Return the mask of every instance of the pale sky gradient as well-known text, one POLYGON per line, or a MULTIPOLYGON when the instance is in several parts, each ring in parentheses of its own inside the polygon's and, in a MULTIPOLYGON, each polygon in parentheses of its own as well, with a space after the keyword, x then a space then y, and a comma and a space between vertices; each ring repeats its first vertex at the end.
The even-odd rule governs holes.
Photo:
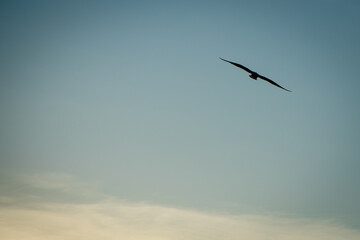
MULTIPOLYGON (((145 202, 151 206, 181 209, 209 214, 217 211, 232 216, 250 215, 302 219, 312 222, 329 221, 337 227, 357 232, 360 228, 360 138, 360 85, 358 70, 360 55, 360 2, 327 0, 275 1, 23 1, 0 2, 0 160, 1 200, 15 202, 19 212, 37 202, 20 200, 22 193, 44 204, 100 204, 105 196, 132 204, 145 202), (293 92, 286 92, 262 80, 256 81, 249 78, 247 73, 223 61, 219 57, 238 62, 272 79, 293 92), (44 193, 20 183, 30 181, 34 186, 37 179, 23 181, 23 175, 48 176, 48 190, 44 193), (84 190, 81 198, 73 197, 74 192, 52 190, 73 185, 75 181, 84 190), (94 197, 83 184, 97 187, 94 197)), ((0 211, 11 215, 8 204, 3 203, 0 211)))

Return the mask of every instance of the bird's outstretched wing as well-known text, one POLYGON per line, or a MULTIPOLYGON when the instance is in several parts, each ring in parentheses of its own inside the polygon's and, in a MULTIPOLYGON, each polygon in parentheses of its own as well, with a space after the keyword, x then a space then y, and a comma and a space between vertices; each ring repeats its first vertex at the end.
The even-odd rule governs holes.
POLYGON ((240 64, 233 62, 220 58, 222 60, 229 63, 234 65, 250 73, 252 73, 254 72, 244 66, 240 64))
POLYGON ((284 88, 273 81, 263 76, 259 75, 259 79, 260 78, 278 87, 287 91, 292 92, 289 90, 284 88))

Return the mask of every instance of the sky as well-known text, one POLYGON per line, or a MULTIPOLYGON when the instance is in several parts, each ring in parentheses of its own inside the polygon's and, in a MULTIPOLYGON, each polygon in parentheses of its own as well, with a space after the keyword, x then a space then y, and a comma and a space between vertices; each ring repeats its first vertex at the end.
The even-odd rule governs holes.
POLYGON ((358 65, 360 57, 360 2, 353 0, 315 0, 169 1, 40 1, 0 1, 0 232, 9 239, 97 239, 172 239, 306 239, 360 239, 360 148, 360 122, 358 65), (268 77, 293 92, 287 92, 262 80, 254 81, 247 72, 220 60, 219 57, 242 64, 268 77))

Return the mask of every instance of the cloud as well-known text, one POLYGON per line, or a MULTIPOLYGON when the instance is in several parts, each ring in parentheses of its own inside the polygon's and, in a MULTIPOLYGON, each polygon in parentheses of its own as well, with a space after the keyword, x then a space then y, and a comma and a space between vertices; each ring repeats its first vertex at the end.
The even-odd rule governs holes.
POLYGON ((266 216, 241 215, 237 216, 213 214, 148 204, 134 204, 125 202, 106 201, 96 204, 47 204, 37 209, 25 208, 0 208, 0 231, 4 239, 12 240, 23 239, 31 240, 36 239, 60 239, 71 240, 85 239, 89 240, 96 239, 128 239, 155 240, 166 239, 171 240, 194 239, 198 240, 219 239, 233 240, 238 239, 257 240, 286 239, 305 240, 360 239, 360 233, 349 229, 326 222, 283 218, 266 216))
MULTIPOLYGON (((142 240, 213 240, 217 239, 236 240, 240 239, 253 240, 324 240, 336 240, 340 239, 347 240, 360 239, 360 232, 329 221, 317 221, 309 219, 299 219, 274 216, 248 215, 232 215, 204 212, 188 209, 182 209, 146 203, 135 203, 118 200, 102 194, 102 200, 89 203, 55 202, 50 199, 45 199, 31 206, 13 205, 1 205, 0 210, 0 232, 3 239, 12 240, 46 240, 52 239, 73 240, 111 239, 142 240)), ((64 182, 61 175, 43 175, 32 179, 29 183, 39 188, 48 189, 56 189, 65 192, 69 189, 77 189, 80 185, 77 180, 70 177, 70 181, 65 181, 69 176, 64 175, 64 182), (74 182, 76 187, 70 187, 74 182)), ((2 197, 6 201, 11 201, 12 197, 2 197)))

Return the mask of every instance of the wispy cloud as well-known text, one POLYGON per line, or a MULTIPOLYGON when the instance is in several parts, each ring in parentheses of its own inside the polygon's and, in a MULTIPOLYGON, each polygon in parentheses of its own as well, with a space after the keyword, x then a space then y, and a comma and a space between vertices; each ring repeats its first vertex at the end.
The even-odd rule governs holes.
POLYGON ((7 177, 6 181, 0 182, 0 204, 17 205, 24 205, 31 206, 44 203, 44 202, 71 203, 89 203, 98 201, 107 197, 99 191, 100 185, 96 183, 85 183, 73 176, 68 174, 48 172, 49 173, 31 173, 21 174, 17 176, 12 175, 7 177))
POLYGON ((22 177, 23 181, 30 185, 34 187, 46 189, 57 189, 67 191, 75 189, 82 185, 83 185, 78 179, 68 174, 52 173, 40 173, 36 174, 31 174, 23 175, 22 177))
MULTIPOLYGON (((289 240, 317 240, 360 239, 360 232, 328 221, 317 221, 309 219, 298 219, 273 216, 247 215, 230 215, 209 213, 186 209, 181 209, 145 203, 134 203, 116 200, 107 196, 100 201, 89 203, 61 203, 48 200, 42 202, 34 207, 26 207, 17 205, 0 207, 0 232, 2 237, 9 240, 28 239, 26 240, 59 239, 71 240, 85 239, 90 240, 94 239, 161 240, 186 240, 190 239, 201 240, 223 239, 232 240, 244 239, 251 240, 289 240)), ((48 179, 49 183, 44 185, 45 176, 33 179, 32 183, 37 187, 62 189, 71 189, 71 184, 75 179, 68 181, 66 187, 56 182, 61 179, 60 174, 56 177, 52 176, 48 179), (52 184, 49 179, 54 179, 52 184)), ((11 197, 3 199, 10 201, 11 197)))

